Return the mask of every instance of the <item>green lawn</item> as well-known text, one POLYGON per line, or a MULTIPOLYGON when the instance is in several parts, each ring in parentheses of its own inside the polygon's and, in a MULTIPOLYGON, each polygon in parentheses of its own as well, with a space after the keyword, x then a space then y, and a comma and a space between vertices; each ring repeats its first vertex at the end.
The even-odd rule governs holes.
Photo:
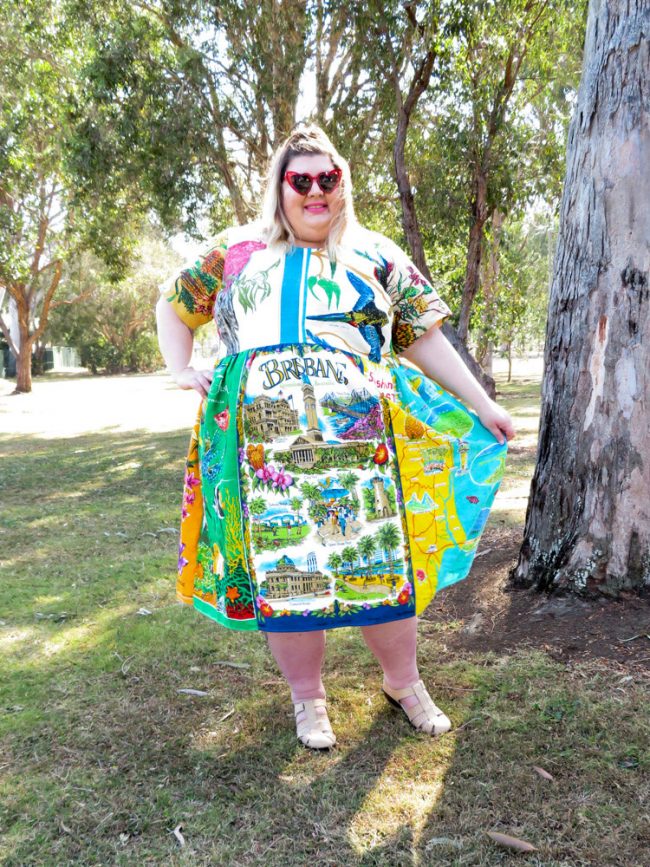
MULTIPOLYGON (((227 632, 174 600, 174 577, 185 430, 176 433, 110 432, 49 440, 25 435, 0 437, 0 644, 3 656, 0 689, 0 862, 4 865, 265 865, 271 867, 378 865, 503 865, 518 862, 553 867, 636 867, 648 863, 650 731, 647 682, 600 661, 564 666, 542 652, 448 656, 444 630, 422 630, 420 665, 436 701, 448 711, 456 729, 438 741, 419 736, 382 699, 378 669, 354 630, 329 632, 326 682, 339 747, 330 754, 313 754, 296 744, 289 696, 260 636, 227 632), (532 841, 540 851, 516 858, 490 841, 487 831, 499 831, 532 841), (532 766, 544 767, 555 780, 541 779, 532 766), (178 692, 185 688, 207 691, 203 697, 178 692)), ((521 418, 535 418, 537 387, 512 383, 505 400, 521 418)), ((506 494, 524 482, 532 460, 521 455, 504 487, 506 494)), ((521 522, 523 514, 514 507, 499 514, 521 522)))
POLYGON ((259 550, 271 549, 293 544, 298 544, 310 533, 310 527, 306 524, 293 527, 278 527, 273 530, 266 527, 261 527, 258 523, 254 523, 252 531, 254 547, 259 550))

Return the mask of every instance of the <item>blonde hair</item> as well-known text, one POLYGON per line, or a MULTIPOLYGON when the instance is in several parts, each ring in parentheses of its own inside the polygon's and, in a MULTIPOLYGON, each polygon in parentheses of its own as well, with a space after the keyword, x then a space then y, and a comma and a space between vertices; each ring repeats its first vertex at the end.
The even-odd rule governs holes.
POLYGON ((295 245, 295 236, 283 209, 281 192, 284 173, 291 159, 295 156, 307 154, 316 154, 328 156, 335 167, 341 170, 342 176, 339 188, 342 199, 342 206, 332 221, 327 238, 328 255, 331 260, 336 259, 336 247, 340 242, 347 227, 356 223, 352 197, 352 185, 349 164, 338 152, 326 134, 320 127, 313 125, 305 125, 294 131, 288 137, 277 149, 272 157, 267 176, 261 211, 262 229, 268 246, 283 245, 287 247, 295 245))

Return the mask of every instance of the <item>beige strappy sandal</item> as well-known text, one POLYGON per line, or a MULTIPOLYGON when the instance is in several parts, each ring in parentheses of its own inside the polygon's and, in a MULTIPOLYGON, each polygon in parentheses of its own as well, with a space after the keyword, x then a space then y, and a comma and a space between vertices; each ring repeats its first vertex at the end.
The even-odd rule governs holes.
POLYGON ((323 708, 327 705, 325 699, 318 698, 304 700, 294 703, 294 714, 296 718, 297 737, 306 747, 317 750, 330 749, 336 744, 336 738, 331 727, 327 713, 323 714, 318 713, 317 708, 323 708), (306 713, 304 719, 298 722, 297 717, 302 712, 306 713))
POLYGON ((391 704, 404 712, 415 729, 434 736, 440 735, 449 731, 451 727, 451 722, 441 709, 434 704, 422 680, 420 680, 411 686, 398 690, 391 689, 384 681, 383 688, 384 695, 391 704), (405 707, 401 704, 401 700, 414 694, 419 702, 411 707, 405 707))

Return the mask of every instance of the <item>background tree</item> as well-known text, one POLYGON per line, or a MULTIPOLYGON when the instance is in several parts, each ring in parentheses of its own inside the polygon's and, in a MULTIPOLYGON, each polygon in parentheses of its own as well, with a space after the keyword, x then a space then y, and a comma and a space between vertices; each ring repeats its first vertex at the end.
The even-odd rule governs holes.
POLYGON ((517 584, 547 589, 616 594, 625 589, 640 590, 650 584, 650 514, 646 500, 650 482, 649 430, 650 426, 650 256, 650 214, 647 204, 650 199, 650 74, 649 9, 644 0, 590 0, 583 78, 569 136, 566 175, 546 343, 540 436, 537 461, 527 513, 524 540, 513 578, 517 584))
POLYGON ((159 294, 159 287, 173 270, 181 265, 180 258, 173 253, 156 232, 142 228, 142 239, 136 246, 128 271, 120 281, 113 280, 105 264, 90 252, 77 255, 66 264, 56 309, 52 312, 48 333, 53 342, 74 347, 79 351, 81 363, 95 373, 147 372, 164 366, 157 345, 154 308, 159 294))
POLYGON ((0 327, 17 361, 17 392, 31 391, 31 349, 45 331, 50 311, 57 305, 54 296, 61 283, 65 261, 85 244, 93 247, 114 265, 126 261, 133 238, 133 213, 116 188, 101 189, 87 210, 77 199, 76 178, 71 175, 68 163, 74 131, 71 115, 79 89, 79 69, 85 55, 84 41, 65 16, 63 3, 34 0, 26 5, 0 1, 0 15, 3 23, 0 40, 3 61, 0 70, 0 312, 11 298, 17 311, 19 341, 13 341, 5 315, 0 315, 0 327))
MULTIPOLYGON (((405 7, 373 3, 356 15, 370 21, 377 39, 365 42, 366 61, 375 79, 387 79, 392 85, 391 136, 394 177, 398 188, 403 236, 417 265, 427 277, 445 285, 443 291, 457 311, 458 333, 446 322, 443 330, 488 391, 494 393, 494 381, 484 377, 466 348, 471 316, 481 285, 482 266, 488 239, 497 239, 506 213, 520 211, 538 194, 559 201, 563 147, 568 116, 566 95, 572 91, 580 71, 575 45, 582 43, 584 2, 578 8, 561 0, 510 0, 497 4, 479 1, 458 6, 434 2, 410 3, 405 7)), ((498 264, 498 245, 491 248, 491 260, 498 264)))
POLYGON ((94 35, 94 57, 86 66, 85 101, 80 101, 76 159, 84 199, 94 195, 100 169, 121 188, 130 180, 167 226, 198 233, 207 216, 212 230, 253 217, 269 155, 298 118, 318 120, 352 162, 358 211, 365 223, 407 244, 417 265, 430 277, 427 261, 434 261, 436 281, 457 284, 457 297, 447 284, 443 292, 459 310, 460 341, 448 323, 444 330, 478 376, 482 375, 465 348, 473 305, 479 289, 486 228, 497 207, 503 216, 535 195, 559 188, 559 170, 566 114, 566 93, 576 74, 576 34, 582 32, 582 17, 564 0, 506 0, 499 4, 479 0, 458 6, 433 0, 360 4, 298 0, 283 3, 200 0, 183 3, 84 0, 81 4, 94 35), (441 224, 453 242, 442 251, 441 224))

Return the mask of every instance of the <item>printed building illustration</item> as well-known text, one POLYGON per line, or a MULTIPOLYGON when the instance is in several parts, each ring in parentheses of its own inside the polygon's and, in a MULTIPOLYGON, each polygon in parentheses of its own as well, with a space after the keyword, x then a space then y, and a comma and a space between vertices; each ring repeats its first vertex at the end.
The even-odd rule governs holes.
POLYGON ((285 398, 272 399, 266 396, 257 396, 245 409, 247 422, 254 435, 260 439, 267 437, 277 437, 289 434, 299 427, 299 416, 298 411, 292 408, 285 398))
POLYGON ((329 578, 317 569, 316 555, 312 553, 307 556, 308 571, 298 570, 291 559, 285 555, 278 560, 275 569, 266 571, 265 575, 267 591, 267 598, 276 599, 308 595, 315 595, 329 589, 329 578))
POLYGON ((303 375, 302 391, 307 423, 307 431, 292 442, 290 447, 293 460, 299 467, 311 468, 317 460, 317 453, 314 446, 328 447, 323 441, 323 437, 319 426, 316 401, 313 387, 307 375, 303 375))
POLYGON ((304 374, 303 381, 302 391, 307 420, 307 429, 306 433, 308 438, 313 441, 317 441, 321 442, 323 439, 318 420, 314 390, 308 377, 304 374))
POLYGON ((390 517, 394 514, 392 510, 387 496, 383 478, 376 476, 372 478, 374 498, 375 511, 379 517, 384 518, 390 517))

